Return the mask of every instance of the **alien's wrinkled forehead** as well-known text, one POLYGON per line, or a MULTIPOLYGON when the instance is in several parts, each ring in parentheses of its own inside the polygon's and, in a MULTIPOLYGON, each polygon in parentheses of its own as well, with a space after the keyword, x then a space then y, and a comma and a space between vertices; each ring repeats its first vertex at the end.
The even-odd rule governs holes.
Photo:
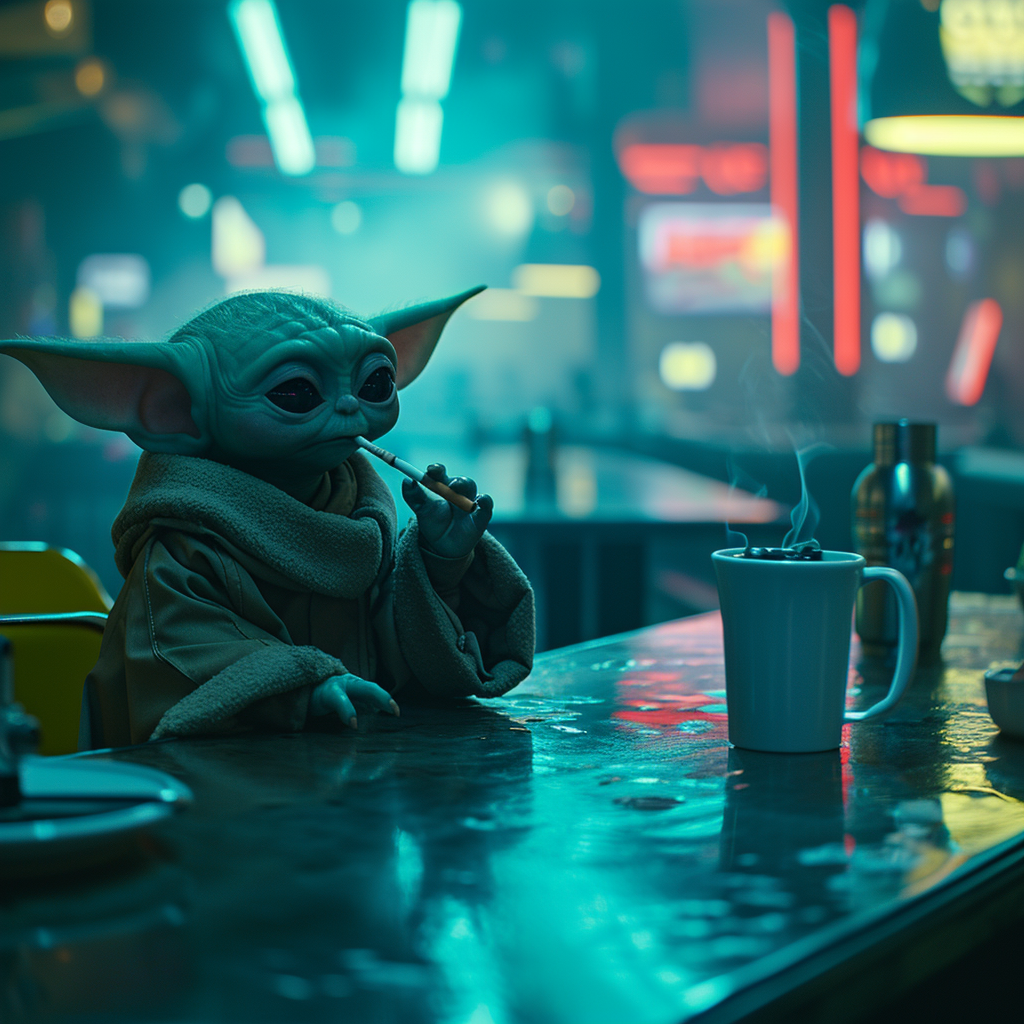
POLYGON ((221 372, 235 380, 241 386, 256 383, 277 367, 287 362, 307 363, 322 367, 330 366, 334 371, 342 373, 354 370, 370 351, 377 350, 390 354, 391 345, 364 324, 354 322, 320 325, 286 316, 280 321, 234 337, 232 345, 218 349, 217 360, 221 372))
POLYGON ((372 350, 382 351, 394 362, 394 351, 388 341, 376 334, 370 326, 346 310, 324 300, 289 293, 261 292, 234 296, 201 313, 177 332, 171 340, 189 340, 203 349, 211 369, 221 380, 222 385, 245 387, 256 382, 280 364, 290 361, 330 362, 337 370, 352 369, 372 350))

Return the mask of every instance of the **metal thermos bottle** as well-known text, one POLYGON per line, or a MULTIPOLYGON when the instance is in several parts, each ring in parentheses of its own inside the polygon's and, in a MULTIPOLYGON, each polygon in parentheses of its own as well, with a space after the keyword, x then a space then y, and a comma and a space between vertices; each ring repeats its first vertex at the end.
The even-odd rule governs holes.
MULTIPOLYGON (((943 467, 935 463, 937 425, 904 421, 873 425, 874 461, 859 475, 853 490, 853 529, 855 550, 863 556, 869 566, 890 566, 907 577, 916 595, 920 627, 919 663, 935 663, 947 625, 947 611, 952 575, 954 540, 954 496, 950 477, 943 467)), ((881 580, 862 586, 856 602, 856 626, 865 655, 885 655, 896 646, 898 636, 896 603, 889 587, 881 580)))

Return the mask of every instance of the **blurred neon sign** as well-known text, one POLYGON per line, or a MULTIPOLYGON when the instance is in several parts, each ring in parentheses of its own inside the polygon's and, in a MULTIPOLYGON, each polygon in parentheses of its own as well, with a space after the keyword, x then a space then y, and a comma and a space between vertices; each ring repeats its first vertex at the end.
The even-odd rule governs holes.
POLYGON ((861 176, 871 190, 883 198, 896 199, 901 210, 908 215, 955 217, 962 215, 966 208, 966 195, 958 186, 927 184, 928 163, 924 157, 909 153, 889 152, 866 146, 861 149, 860 164, 861 176))
POLYGON ((761 143, 716 143, 706 146, 691 144, 633 143, 623 148, 619 155, 620 171, 638 192, 659 195, 678 195, 692 193, 701 181, 713 192, 720 195, 733 195, 760 191, 768 182, 768 148, 761 143))
POLYGON ((1013 106, 1024 97, 1024 0, 942 0, 940 11, 940 40, 950 79, 960 93, 979 106, 988 106, 995 99, 1000 106, 1013 106))
POLYGON ((773 275, 785 270, 790 243, 787 225, 768 204, 731 204, 667 202, 648 205, 641 215, 638 238, 648 300, 655 311, 665 314, 694 313, 767 312, 771 307, 773 275))
POLYGON ((970 304, 965 313, 946 380, 946 392, 951 401, 959 405, 970 406, 976 404, 983 394, 1003 319, 1002 309, 994 299, 988 298, 970 304))

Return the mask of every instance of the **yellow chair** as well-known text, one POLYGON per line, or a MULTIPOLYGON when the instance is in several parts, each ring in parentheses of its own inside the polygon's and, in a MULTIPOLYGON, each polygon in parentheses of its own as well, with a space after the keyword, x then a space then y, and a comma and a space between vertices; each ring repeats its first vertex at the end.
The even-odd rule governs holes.
POLYGON ((14 658, 15 697, 25 710, 39 720, 42 734, 40 754, 63 754, 77 751, 84 680, 98 658, 103 630, 112 601, 95 574, 74 552, 28 541, 24 543, 0 543, 0 632, 10 640, 14 658))

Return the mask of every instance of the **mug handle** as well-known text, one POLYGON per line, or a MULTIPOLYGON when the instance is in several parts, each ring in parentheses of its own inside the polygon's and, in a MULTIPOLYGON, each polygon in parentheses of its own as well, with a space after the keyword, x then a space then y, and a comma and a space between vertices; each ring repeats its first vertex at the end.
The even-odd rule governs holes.
POLYGON ((892 586, 897 599, 899 632, 896 665, 888 694, 881 701, 862 711, 844 713, 844 722, 854 722, 872 718, 890 711, 900 700, 916 668, 918 641, 918 615, 915 595, 908 581, 900 572, 888 567, 866 567, 863 573, 861 586, 873 579, 883 579, 892 586))

